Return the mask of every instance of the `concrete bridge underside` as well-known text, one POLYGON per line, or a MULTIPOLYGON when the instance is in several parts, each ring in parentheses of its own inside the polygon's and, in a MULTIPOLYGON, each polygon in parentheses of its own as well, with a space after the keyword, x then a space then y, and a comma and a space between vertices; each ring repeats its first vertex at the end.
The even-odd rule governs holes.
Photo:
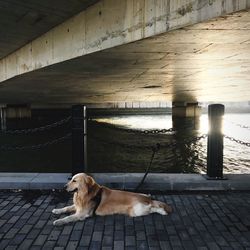
MULTIPOLYGON (((63 50, 63 46, 54 53, 62 52, 61 56, 48 55, 49 51, 47 47, 49 32, 44 35, 39 41, 45 44, 40 46, 41 52, 36 55, 26 55, 20 63, 20 51, 25 51, 25 47, 0 60, 0 97, 1 103, 69 103, 95 103, 125 101, 183 101, 187 102, 206 101, 241 101, 250 99, 250 10, 246 9, 239 12, 233 11, 249 7, 250 3, 243 1, 238 1, 238 5, 232 9, 228 8, 226 12, 234 14, 225 14, 225 10, 217 10, 217 14, 193 9, 192 5, 185 4, 183 8, 177 8, 180 19, 174 19, 169 23, 173 26, 167 32, 163 32, 163 27, 154 26, 154 31, 148 31, 150 35, 141 34, 141 29, 134 30, 132 39, 123 38, 123 42, 114 40, 106 44, 104 40, 93 49, 89 48, 79 54, 63 50), (200 21, 203 14, 206 19, 210 18, 209 13, 214 16, 226 15, 196 24, 185 26, 200 21), (182 18, 192 20, 184 22, 182 18), (34 63, 34 57, 39 59, 34 63), (21 65, 27 66, 21 69, 21 65)), ((205 3, 201 9, 225 1, 198 1, 205 3)), ((25 46, 35 46, 36 41, 25 46)), ((197 1, 181 1, 186 3, 197 1)), ((94 10, 95 5, 89 8, 94 10)), ((103 15, 99 10, 98 15, 103 15)), ((169 25, 164 20, 165 26, 169 25)))

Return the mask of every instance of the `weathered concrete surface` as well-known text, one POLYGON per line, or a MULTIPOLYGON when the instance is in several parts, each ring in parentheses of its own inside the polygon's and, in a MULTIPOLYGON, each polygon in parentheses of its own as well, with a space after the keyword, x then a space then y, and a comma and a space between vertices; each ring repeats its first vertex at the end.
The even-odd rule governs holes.
POLYGON ((18 0, 4 0, 0 2, 0 59, 23 46, 66 20, 76 14, 82 11, 91 5, 97 2, 99 0, 61 0, 57 1, 43 0, 39 1, 29 0, 22 1, 18 0))
MULTIPOLYGON (((228 174, 224 176, 228 179, 226 180, 207 180, 204 175, 194 174, 152 174, 152 173, 147 176, 144 185, 140 188, 145 191, 178 191, 223 190, 250 190, 250 175, 244 174, 228 174)), ((0 189, 40 189, 44 190, 59 189, 63 189, 65 184, 71 176, 71 174, 35 173, 0 173, 0 189)), ((94 173, 92 175, 99 184, 114 188, 132 190, 136 188, 144 175, 140 173, 94 173)))
POLYGON ((171 0, 159 0, 155 1, 145 0, 128 0, 124 1, 108 0, 102 0, 72 18, 68 20, 4 58, 0 62, 0 82, 11 78, 18 75, 42 68, 47 66, 91 53, 135 41, 189 25, 233 12, 248 8, 250 5, 250 0, 234 0, 230 1, 218 0, 205 0, 201 1, 197 0, 183 0, 179 1, 171 0))
POLYGON ((209 249, 213 250, 222 249, 230 249, 241 250, 250 248, 250 192, 226 193, 201 193, 156 195, 152 198, 167 202, 173 207, 173 213, 167 216, 156 214, 140 217, 131 218, 123 215, 115 215, 102 217, 98 216, 89 218, 84 221, 73 223, 58 227, 53 226, 52 222, 59 217, 51 213, 52 209, 62 207, 72 203, 71 196, 64 193, 52 192, 48 193, 30 192, 2 192, 0 194, 0 249, 87 249, 91 250, 156 249, 187 249, 194 250, 209 249))
MULTIPOLYGON (((250 80, 250 10, 235 13, 177 30, 172 31, 142 40, 108 49, 49 66, 35 71, 17 76, 0 84, 0 99, 2 103, 32 103, 51 104, 94 103, 141 101, 182 101, 186 102, 209 101, 248 101, 250 94, 249 84, 250 80)), ((0 78, 4 73, 4 68, 0 65, 0 78)), ((24 57, 25 63, 30 60, 24 57)))

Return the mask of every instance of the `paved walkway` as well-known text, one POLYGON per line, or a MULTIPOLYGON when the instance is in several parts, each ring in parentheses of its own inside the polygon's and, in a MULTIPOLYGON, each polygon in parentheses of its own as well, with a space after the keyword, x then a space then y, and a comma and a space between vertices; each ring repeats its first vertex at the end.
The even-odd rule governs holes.
POLYGON ((58 217, 51 214, 51 210, 56 207, 61 207, 71 203, 71 198, 68 194, 57 192, 43 193, 36 191, 17 192, 5 191, 0 191, 0 249, 89 249, 97 250, 98 249, 115 249, 119 250, 126 249, 210 249, 214 250, 219 249, 250 249, 250 192, 226 193, 173 194, 156 196, 157 199, 166 201, 173 206, 174 212, 168 216, 163 216, 156 214, 144 217, 132 218, 120 215, 90 218, 83 222, 79 222, 59 227, 53 227, 52 222, 58 217))

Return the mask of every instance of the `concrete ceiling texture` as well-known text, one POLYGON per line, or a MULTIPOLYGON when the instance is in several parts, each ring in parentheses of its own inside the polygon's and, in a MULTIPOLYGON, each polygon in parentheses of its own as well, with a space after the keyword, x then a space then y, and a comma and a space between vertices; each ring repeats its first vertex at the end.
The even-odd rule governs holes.
POLYGON ((10 53, 26 44, 47 31, 57 25, 74 15, 80 12, 99 0, 52 0, 54 1, 46 0, 0 0, 0 58, 2 58, 10 53))
POLYGON ((184 101, 188 102, 199 101, 250 101, 250 10, 243 11, 221 17, 149 38, 91 54, 43 68, 11 79, 0 84, 0 97, 2 103, 33 103, 56 104, 117 102, 122 101, 184 101))

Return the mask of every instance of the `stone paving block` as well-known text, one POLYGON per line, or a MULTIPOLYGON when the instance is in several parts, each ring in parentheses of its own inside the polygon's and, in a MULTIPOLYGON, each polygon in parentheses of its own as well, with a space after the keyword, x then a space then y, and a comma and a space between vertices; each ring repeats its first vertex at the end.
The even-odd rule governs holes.
POLYGON ((93 232, 92 239, 92 241, 101 241, 103 236, 103 232, 97 231, 95 232, 93 232))
POLYGON ((152 234, 154 235, 147 235, 147 238, 148 244, 150 247, 154 247, 159 246, 159 244, 158 240, 159 242, 157 234, 152 234))
POLYGON ((43 246, 48 237, 48 235, 39 235, 35 240, 33 244, 34 245, 39 246, 43 246))
POLYGON ((70 237, 70 241, 79 241, 81 237, 82 233, 80 230, 73 230, 73 231, 70 237))
POLYGON ((89 250, 97 250, 101 249, 101 242, 93 241, 90 243, 89 250))
POLYGON ((183 241, 182 243, 185 250, 191 250, 196 249, 196 247, 192 241, 183 241))
POLYGON ((14 237, 17 233, 19 229, 15 228, 11 228, 8 232, 8 233, 5 234, 5 239, 10 239, 14 238, 14 237))
POLYGON ((104 230, 104 235, 113 235, 114 230, 114 226, 112 225, 105 225, 104 230))
POLYGON ((3 225, 0 229, 0 233, 6 233, 10 230, 13 225, 14 224, 11 224, 7 223, 3 225))
POLYGON ((114 243, 114 250, 123 250, 124 248, 124 241, 123 240, 119 241, 115 240, 114 243))
POLYGON ((209 249, 212 250, 220 250, 220 248, 217 243, 213 242, 208 242, 206 243, 209 249))
POLYGON ((170 243, 167 241, 161 241, 159 242, 160 246, 160 249, 163 250, 171 250, 172 249, 170 243))
POLYGON ((119 241, 124 240, 125 237, 124 232, 125 231, 115 231, 114 234, 114 240, 115 240, 119 241))
POLYGON ((33 239, 37 238, 37 237, 40 233, 40 229, 32 229, 28 234, 26 238, 29 239, 33 239))
POLYGON ((69 241, 67 245, 66 250, 73 250, 77 248, 78 242, 79 241, 69 241))
POLYGON ((80 238, 79 246, 81 246, 88 247, 90 244, 91 240, 91 236, 89 235, 82 235, 81 240, 80 238))
POLYGON ((103 238, 102 242, 102 246, 112 246, 113 244, 113 237, 111 236, 106 236, 106 234, 103 238))
POLYGON ((11 240, 11 244, 14 245, 18 246, 19 245, 21 244, 26 237, 26 234, 22 234, 18 233, 19 234, 16 234, 14 238, 11 240))
POLYGON ((182 245, 180 240, 179 237, 175 236, 170 236, 169 239, 172 247, 181 247, 182 245))
POLYGON ((145 241, 146 239, 146 233, 143 231, 136 231, 136 240, 139 241, 145 241))
POLYGON ((18 248, 18 249, 22 250, 26 250, 29 249, 33 241, 32 239, 25 239, 18 248))
POLYGON ((42 250, 54 249, 56 242, 54 241, 46 241, 44 245, 42 246, 42 250))
POLYGON ((61 233, 61 231, 53 229, 49 235, 48 238, 49 241, 54 241, 58 240, 59 237, 61 233))
POLYGON ((136 244, 135 236, 125 236, 125 244, 126 248, 128 246, 135 246, 136 244))

